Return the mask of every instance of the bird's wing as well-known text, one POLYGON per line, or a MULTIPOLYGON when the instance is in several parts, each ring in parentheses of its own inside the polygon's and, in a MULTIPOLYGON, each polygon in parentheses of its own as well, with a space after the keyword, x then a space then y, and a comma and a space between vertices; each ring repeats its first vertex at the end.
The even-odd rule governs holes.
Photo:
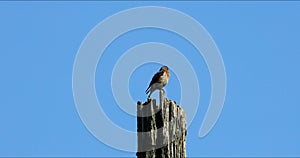
POLYGON ((160 71, 156 73, 153 77, 146 91, 150 88, 152 84, 156 83, 160 83, 161 81, 160 82, 160 77, 163 76, 164 72, 162 71, 160 71))

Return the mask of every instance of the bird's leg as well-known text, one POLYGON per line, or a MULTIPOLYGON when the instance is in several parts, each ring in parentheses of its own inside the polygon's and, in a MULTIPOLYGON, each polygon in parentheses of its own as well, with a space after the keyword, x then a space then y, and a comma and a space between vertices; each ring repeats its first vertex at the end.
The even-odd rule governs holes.
POLYGON ((165 91, 162 87, 161 91, 164 96, 165 96, 165 91))

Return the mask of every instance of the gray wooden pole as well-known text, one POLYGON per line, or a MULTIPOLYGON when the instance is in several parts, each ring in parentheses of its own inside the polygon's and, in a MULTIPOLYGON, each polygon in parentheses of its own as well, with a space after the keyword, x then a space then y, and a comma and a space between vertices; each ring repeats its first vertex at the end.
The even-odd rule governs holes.
POLYGON ((186 136, 187 132, 186 121, 186 115, 183 109, 173 101, 169 100, 165 97, 164 93, 160 92, 160 102, 159 106, 156 106, 156 100, 148 98, 147 102, 143 103, 139 101, 137 104, 137 124, 138 150, 136 154, 138 158, 152 158, 156 157, 169 158, 186 158, 186 136))

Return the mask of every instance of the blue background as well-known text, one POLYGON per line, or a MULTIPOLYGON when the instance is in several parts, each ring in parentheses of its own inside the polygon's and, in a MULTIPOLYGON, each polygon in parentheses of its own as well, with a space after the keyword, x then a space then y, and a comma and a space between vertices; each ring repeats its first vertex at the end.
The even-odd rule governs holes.
MULTIPOLYGON (((183 12, 191 16, 204 26, 214 39, 222 55, 225 65, 227 76, 227 94, 223 111, 217 123, 211 132, 205 138, 198 138, 198 132, 208 105, 210 97, 210 77, 206 65, 201 56, 189 43, 173 33, 156 29, 142 29, 130 32, 122 36, 112 43, 105 52, 98 65, 96 73, 96 80, 97 92, 104 90, 106 93, 98 93, 99 99, 106 113, 112 121, 121 127, 133 131, 137 130, 135 118, 122 111, 115 102, 110 90, 110 76, 114 64, 124 51, 137 44, 145 42, 162 42, 175 47, 183 53, 190 61, 194 67, 200 83, 201 93, 197 115, 188 130, 187 145, 187 156, 300 156, 300 100, 299 85, 300 75, 299 71, 300 63, 300 2, 259 2, 254 2, 0 2, 0 109, 0 156, 132 156, 136 153, 120 151, 109 147, 99 141, 89 133, 81 121, 75 107, 72 92, 72 71, 74 59, 82 41, 87 34, 95 25, 109 16, 122 10, 137 6, 152 5, 169 7, 183 12)), ((134 100, 140 100, 145 101, 146 97, 144 91, 154 73, 159 69, 160 65, 156 64, 146 64, 135 71, 130 80, 130 92, 134 100)), ((180 100, 180 84, 172 71, 172 78, 166 88, 169 98, 176 101, 180 100)))

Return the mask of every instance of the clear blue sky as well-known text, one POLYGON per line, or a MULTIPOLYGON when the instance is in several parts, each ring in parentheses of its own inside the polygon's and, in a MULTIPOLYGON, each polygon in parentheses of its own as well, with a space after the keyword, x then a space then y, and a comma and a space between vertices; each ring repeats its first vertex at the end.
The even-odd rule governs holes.
MULTIPOLYGON (((299 71, 300 65, 300 2, 258 2, 253 2, 0 2, 0 70, 1 74, 0 83, 0 156, 107 156, 135 156, 135 153, 120 151, 107 146, 96 139, 85 127, 81 121, 75 107, 72 92, 72 72, 74 59, 81 43, 87 34, 94 26, 107 17, 122 10, 134 7, 148 5, 163 6, 179 10, 191 16, 204 26, 214 39, 220 51, 224 61, 227 75, 227 96, 221 116, 212 131, 204 138, 198 138, 198 132, 209 102, 211 89, 209 72, 203 59, 189 43, 176 35, 162 30, 152 29, 142 29, 127 33, 112 43, 105 52, 98 65, 96 73, 96 80, 97 92, 105 90, 105 93, 97 93, 104 110, 108 117, 117 125, 128 130, 135 131, 136 123, 135 118, 123 112, 117 105, 112 95, 110 87, 110 76, 114 64, 124 51, 137 44, 145 42, 161 42, 174 46, 188 58, 193 66, 197 67, 196 72, 200 82, 201 94, 197 115, 188 130, 187 145, 187 156, 300 156, 300 99, 300 75, 299 71)), ((144 91, 151 77, 160 65, 156 64, 147 64, 134 71, 129 84, 131 95, 135 101, 147 99, 144 91)), ((169 99, 180 101, 180 85, 172 71, 172 78, 166 88, 169 99)))

